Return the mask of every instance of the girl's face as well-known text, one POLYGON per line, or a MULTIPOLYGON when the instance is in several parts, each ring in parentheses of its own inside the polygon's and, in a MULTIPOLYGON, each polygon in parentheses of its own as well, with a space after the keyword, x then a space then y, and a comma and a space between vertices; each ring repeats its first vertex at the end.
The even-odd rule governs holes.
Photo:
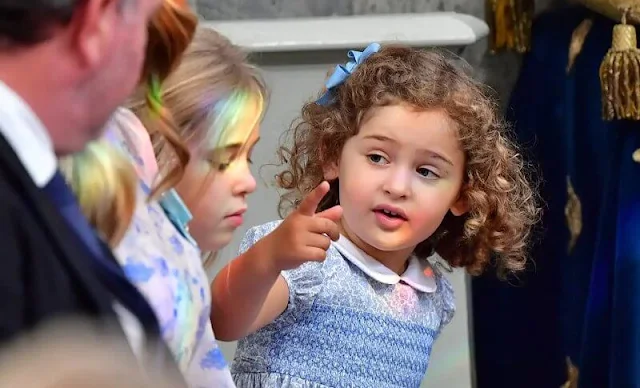
POLYGON ((233 233, 243 222, 243 217, 247 207, 246 197, 256 189, 256 182, 249 168, 252 151, 260 136, 260 130, 257 125, 244 130, 238 129, 228 136, 214 149, 204 149, 200 147, 190 147, 192 155, 181 182, 177 185, 176 189, 194 217, 189 224, 189 232, 196 241, 202 251, 217 251, 225 246, 231 241, 233 233))
POLYGON ((325 169, 326 180, 339 179, 339 199, 344 212, 340 224, 343 233, 360 248, 393 270, 401 273, 406 260, 418 244, 430 237, 436 230, 449 210, 456 216, 466 212, 465 203, 460 199, 465 169, 465 156, 459 145, 455 128, 451 125, 448 117, 443 111, 417 111, 403 105, 392 105, 376 109, 362 125, 358 133, 345 143, 338 164, 325 169))

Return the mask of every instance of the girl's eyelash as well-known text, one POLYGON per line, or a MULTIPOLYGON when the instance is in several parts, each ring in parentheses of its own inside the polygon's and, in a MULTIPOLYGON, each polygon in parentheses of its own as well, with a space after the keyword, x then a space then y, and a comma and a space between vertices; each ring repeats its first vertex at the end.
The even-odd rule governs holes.
MULTIPOLYGON (((231 161, 225 162, 219 162, 217 163, 213 161, 210 161, 211 164, 215 165, 218 170, 218 171, 222 171, 226 170, 233 161, 232 159, 231 161)), ((253 164, 253 160, 249 157, 247 159, 248 164, 253 164)))
MULTIPOLYGON (((420 167, 422 168, 418 168, 418 171, 422 170, 426 170, 427 174, 428 175, 422 175, 423 177, 428 178, 431 176, 435 177, 436 178, 440 178, 440 176, 435 172, 431 169, 424 167, 420 167)), ((432 177, 431 179, 433 179, 432 177)))
POLYGON ((367 156, 367 157, 372 163, 377 164, 380 162, 388 160, 384 157, 384 156, 378 153, 369 153, 367 156), (376 161, 373 160, 373 158, 379 158, 380 160, 376 162, 376 161))
MULTIPOLYGON (((440 175, 436 173, 436 172, 429 168, 423 167, 419 167, 416 171, 422 176, 427 179, 436 179, 440 178, 440 175), (426 175, 420 174, 421 170, 426 171, 426 175)), ((375 152, 373 152, 366 155, 370 162, 374 164, 379 165, 385 161, 389 162, 384 156, 375 152), (377 158, 379 160, 373 160, 377 158)))

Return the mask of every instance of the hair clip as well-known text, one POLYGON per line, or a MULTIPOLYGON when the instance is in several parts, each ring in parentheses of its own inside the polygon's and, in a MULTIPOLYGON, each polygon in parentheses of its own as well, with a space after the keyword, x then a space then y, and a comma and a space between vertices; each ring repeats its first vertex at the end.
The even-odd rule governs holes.
POLYGON ((362 51, 350 50, 347 55, 351 59, 344 65, 337 65, 334 71, 325 84, 326 88, 326 92, 315 102, 325 106, 333 102, 335 88, 344 83, 346 80, 358 66, 374 53, 379 51, 382 46, 378 43, 372 43, 362 51))

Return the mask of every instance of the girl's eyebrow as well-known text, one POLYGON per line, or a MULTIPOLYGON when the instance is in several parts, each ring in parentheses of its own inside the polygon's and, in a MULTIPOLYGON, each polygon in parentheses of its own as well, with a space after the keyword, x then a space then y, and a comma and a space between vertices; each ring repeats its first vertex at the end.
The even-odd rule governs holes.
POLYGON ((453 166, 453 161, 452 163, 449 159, 442 155, 434 151, 430 150, 421 150, 421 152, 427 154, 429 157, 443 161, 443 162, 452 166, 453 166))
POLYGON ((242 143, 238 142, 236 143, 232 143, 216 149, 209 150, 207 153, 210 154, 221 151, 222 150, 230 152, 238 152, 244 148, 248 146, 253 147, 260 140, 260 136, 249 146, 248 142, 242 143))
MULTIPOLYGON (((376 134, 367 135, 363 136, 363 139, 370 139, 382 142, 387 142, 396 145, 398 144, 398 141, 392 138, 382 135, 376 134)), ((452 166, 453 166, 453 162, 452 162, 447 158, 439 153, 431 150, 425 149, 421 149, 420 152, 426 154, 433 158, 440 160, 452 166)))

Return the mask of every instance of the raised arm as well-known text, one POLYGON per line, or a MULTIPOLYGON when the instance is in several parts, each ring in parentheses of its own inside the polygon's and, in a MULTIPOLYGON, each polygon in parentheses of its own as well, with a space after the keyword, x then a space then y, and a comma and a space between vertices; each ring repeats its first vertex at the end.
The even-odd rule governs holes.
POLYGON ((212 283, 212 308, 211 319, 213 328, 217 338, 224 341, 237 340, 257 330, 276 319, 286 308, 289 300, 289 287, 281 274, 283 270, 293 269, 308 261, 323 261, 332 239, 337 241, 339 233, 336 221, 341 217, 342 209, 337 206, 319 213, 315 213, 318 204, 329 189, 328 183, 323 182, 302 201, 298 209, 291 213, 277 228, 263 237, 255 227, 249 231, 242 246, 251 245, 248 249, 221 270, 212 283))

